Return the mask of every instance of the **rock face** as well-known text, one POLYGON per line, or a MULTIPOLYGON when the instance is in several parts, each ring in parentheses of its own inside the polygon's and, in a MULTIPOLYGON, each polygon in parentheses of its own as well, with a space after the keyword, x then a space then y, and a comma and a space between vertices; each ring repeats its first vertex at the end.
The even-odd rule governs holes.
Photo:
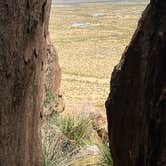
POLYGON ((55 48, 51 43, 49 39, 47 47, 47 55, 45 61, 45 72, 44 87, 45 91, 44 92, 44 115, 50 115, 54 112, 60 112, 64 110, 64 102, 62 96, 60 92, 61 74, 57 52, 55 48))
POLYGON ((10 1, 0 1, 0 166, 42 166, 42 157, 40 133, 40 127, 41 121, 40 116, 42 101, 43 86, 42 85, 44 72, 43 67, 44 57, 46 56, 47 36, 49 16, 51 4, 51 0, 20 0, 10 1))
MULTIPOLYGON (((43 105, 44 111, 44 115, 50 115, 54 112, 61 112, 64 110, 65 106, 62 96, 60 92, 61 74, 61 70, 59 64, 58 56, 57 52, 55 48, 52 44, 50 39, 50 35, 48 29, 45 30, 45 32, 47 41, 46 58, 45 56, 44 67, 44 82, 43 86, 44 86, 43 100, 44 106, 43 105)), ((49 20, 47 20, 47 24, 49 24, 49 20)), ((50 10, 45 10, 48 11, 47 13, 47 15, 49 11, 50 10)))
POLYGON ((106 103, 109 135, 111 152, 115 166, 166 166, 166 88, 166 0, 151 0, 151 2, 145 10, 139 22, 138 27, 134 35, 130 44, 126 49, 119 64, 115 68, 112 74, 111 85, 111 91, 106 103))
POLYGON ((57 52, 54 46, 50 43, 48 43, 47 48, 47 54, 45 64, 45 85, 47 89, 49 89, 54 92, 54 93, 57 97, 60 93, 60 86, 61 78, 61 74, 58 58, 57 52))

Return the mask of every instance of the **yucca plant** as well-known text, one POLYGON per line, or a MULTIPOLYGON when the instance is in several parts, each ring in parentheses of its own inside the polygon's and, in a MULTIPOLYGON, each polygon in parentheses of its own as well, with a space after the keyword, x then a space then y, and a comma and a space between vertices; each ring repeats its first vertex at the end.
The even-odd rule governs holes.
POLYGON ((76 126, 74 128, 74 135, 73 133, 74 137, 74 139, 77 140, 75 141, 79 143, 84 142, 83 139, 87 139, 87 138, 89 135, 90 121, 91 120, 85 119, 78 119, 80 120, 76 121, 76 126))
POLYGON ((52 123, 46 123, 46 121, 42 128, 42 132, 43 158, 43 166, 67 166, 70 161, 71 163, 71 157, 79 152, 79 148, 73 143, 71 143, 69 139, 63 135, 56 125, 52 123))
POLYGON ((88 119, 84 118, 78 118, 80 117, 74 118, 73 116, 69 115, 68 116, 60 117, 58 118, 56 124, 57 122, 57 125, 63 134, 71 140, 75 141, 77 144, 81 144, 84 143, 85 140, 89 138, 91 123, 92 122, 88 119))
POLYGON ((72 137, 74 133, 74 128, 75 124, 74 117, 70 116, 66 116, 68 117, 60 117, 58 121, 58 125, 62 133, 68 137, 70 138, 68 139, 73 139, 73 137, 72 137))
POLYGON ((65 116, 63 117, 56 114, 54 114, 53 117, 45 119, 42 129, 42 134, 43 154, 43 165, 46 166, 71 166, 73 162, 74 163, 80 160, 85 160, 83 159, 90 155, 89 154, 88 152, 82 152, 81 149, 83 149, 86 138, 87 140, 90 136, 90 129, 91 124, 90 120, 89 120, 85 118, 75 118, 72 116, 65 116))

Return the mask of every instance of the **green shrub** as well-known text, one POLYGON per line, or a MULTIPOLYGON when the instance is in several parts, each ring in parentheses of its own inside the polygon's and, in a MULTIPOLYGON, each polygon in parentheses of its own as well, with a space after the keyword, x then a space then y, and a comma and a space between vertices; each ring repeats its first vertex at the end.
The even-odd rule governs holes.
POLYGON ((55 114, 50 118, 48 117, 44 122, 42 128, 42 135, 43 155, 43 166, 67 166, 71 165, 76 162, 81 160, 85 160, 89 155, 88 153, 82 153, 81 149, 84 147, 84 143, 89 139, 90 135, 90 129, 91 124, 89 119, 83 118, 75 118, 72 116, 67 116, 63 117, 57 114, 55 114))
POLYGON ((57 125, 63 134, 71 140, 75 141, 78 144, 82 144, 86 142, 86 140, 90 139, 90 134, 91 124, 91 120, 90 120, 86 118, 78 118, 80 117, 74 118, 73 116, 69 115, 68 116, 60 117, 58 118, 56 124, 57 122, 57 125))
POLYGON ((43 159, 43 166, 68 166, 68 165, 74 157, 79 151, 79 147, 73 143, 66 137, 63 135, 55 124, 49 122, 45 122, 45 124, 43 124, 42 131, 42 141, 43 159))

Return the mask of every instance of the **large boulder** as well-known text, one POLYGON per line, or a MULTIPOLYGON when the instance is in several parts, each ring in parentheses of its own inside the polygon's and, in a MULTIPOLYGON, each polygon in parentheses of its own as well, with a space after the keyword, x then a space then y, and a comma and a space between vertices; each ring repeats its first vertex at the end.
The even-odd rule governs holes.
POLYGON ((166 166, 166 86, 166 0, 151 0, 151 2, 145 10, 139 23, 136 31, 129 46, 126 48, 119 65, 116 66, 112 74, 111 85, 111 91, 106 104, 107 110, 108 128, 111 151, 114 163, 114 166, 166 166))

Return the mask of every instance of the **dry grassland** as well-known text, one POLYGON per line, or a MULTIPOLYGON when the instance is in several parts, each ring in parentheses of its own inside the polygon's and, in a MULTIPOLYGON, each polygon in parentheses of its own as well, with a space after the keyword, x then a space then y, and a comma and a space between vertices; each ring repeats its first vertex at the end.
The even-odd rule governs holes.
POLYGON ((123 4, 119 3, 113 4, 105 3, 107 4, 91 4, 77 5, 55 6, 52 7, 50 26, 50 30, 51 38, 58 51, 62 73, 62 89, 66 102, 71 103, 78 103, 87 100, 95 106, 102 107, 108 95, 109 89, 109 82, 113 68, 118 62, 124 49, 128 44, 133 33, 137 25, 137 22, 146 4, 144 3, 127 3, 123 4))

